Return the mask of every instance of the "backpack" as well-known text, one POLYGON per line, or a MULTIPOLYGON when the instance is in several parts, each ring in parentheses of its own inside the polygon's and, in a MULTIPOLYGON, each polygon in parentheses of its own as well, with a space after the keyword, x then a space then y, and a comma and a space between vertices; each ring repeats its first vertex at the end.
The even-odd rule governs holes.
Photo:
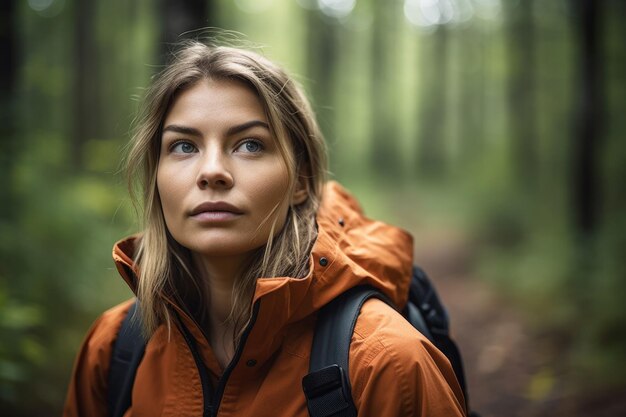
MULTIPOLYGON (((340 295, 320 310, 315 329, 308 374, 303 377, 302 384, 310 417, 357 417, 357 412, 352 399, 348 368, 349 347, 357 317, 363 304, 370 298, 378 298, 395 308, 388 298, 379 291, 369 286, 357 286, 340 295)), ((412 325, 426 337, 449 359, 466 400, 466 405, 469 413, 468 395, 461 356, 456 345, 449 335, 449 322, 448 315, 430 281, 422 269, 416 266, 413 270, 408 302, 402 314, 412 325)), ((131 395, 135 374, 145 350, 145 344, 136 315, 138 301, 134 302, 123 321, 115 343, 111 359, 109 375, 109 391, 107 397, 111 417, 121 417, 131 404, 131 395)), ((206 400, 208 396, 208 378, 205 367, 202 363, 193 338, 183 327, 183 335, 189 346, 198 367, 206 400)), ((205 415, 212 415, 211 410, 205 407, 205 415)), ((474 412, 469 412, 470 417, 480 417, 474 412)))

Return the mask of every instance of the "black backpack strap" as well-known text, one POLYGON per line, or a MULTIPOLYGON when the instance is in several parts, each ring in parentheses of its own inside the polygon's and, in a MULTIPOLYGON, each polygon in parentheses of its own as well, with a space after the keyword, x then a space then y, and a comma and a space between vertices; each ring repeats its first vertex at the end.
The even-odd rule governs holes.
POLYGON ((360 286, 351 289, 337 297, 321 309, 318 315, 311 352, 309 372, 302 380, 303 388, 307 403, 308 410, 311 417, 356 417, 357 412, 352 399, 348 365, 350 344, 356 321, 362 306, 367 299, 374 297, 389 302, 379 291, 366 286, 360 286))
POLYGON ((420 267, 414 266, 412 279, 409 292, 409 301, 403 313, 412 325, 428 338, 449 360, 465 397, 466 403, 469 411, 469 399, 461 355, 457 346, 450 336, 449 331, 449 316, 434 287, 427 275, 420 267))
POLYGON ((132 389, 137 369, 143 357, 145 349, 145 340, 141 332, 140 324, 137 315, 138 300, 135 300, 123 321, 114 346, 110 364, 107 399, 110 417, 122 417, 131 405, 131 397, 132 389))

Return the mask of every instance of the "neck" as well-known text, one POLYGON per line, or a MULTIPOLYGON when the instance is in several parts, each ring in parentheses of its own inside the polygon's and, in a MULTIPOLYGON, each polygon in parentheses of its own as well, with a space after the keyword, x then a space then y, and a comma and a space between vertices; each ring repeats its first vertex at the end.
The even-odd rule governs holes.
POLYGON ((206 323, 210 343, 217 360, 224 368, 230 361, 234 353, 234 323, 228 319, 232 311, 233 304, 232 295, 234 285, 246 263, 246 258, 235 259, 227 257, 211 258, 194 253, 193 257, 196 268, 208 289, 209 299, 208 321, 206 323))
POLYGON ((197 270, 208 289, 209 298, 208 302, 211 327, 215 324, 224 324, 232 311, 232 294, 235 283, 240 274, 243 263, 243 259, 239 260, 235 260, 229 257, 207 257, 200 254, 194 254, 193 259, 197 270))

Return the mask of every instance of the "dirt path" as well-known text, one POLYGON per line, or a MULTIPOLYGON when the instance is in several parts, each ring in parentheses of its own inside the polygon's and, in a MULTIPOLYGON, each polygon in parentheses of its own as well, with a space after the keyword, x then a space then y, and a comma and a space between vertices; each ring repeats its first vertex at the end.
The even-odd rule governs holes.
POLYGON ((497 295, 493 288, 472 276, 473 248, 460 236, 439 231, 435 234, 421 237, 416 244, 416 262, 424 268, 433 280, 450 314, 453 334, 462 352, 464 358, 472 408, 480 412, 482 417, 555 417, 601 417, 626 416, 626 399, 623 393, 607 393, 592 395, 566 392, 567 371, 556 369, 559 353, 553 347, 552 341, 532 333, 516 307, 497 295))

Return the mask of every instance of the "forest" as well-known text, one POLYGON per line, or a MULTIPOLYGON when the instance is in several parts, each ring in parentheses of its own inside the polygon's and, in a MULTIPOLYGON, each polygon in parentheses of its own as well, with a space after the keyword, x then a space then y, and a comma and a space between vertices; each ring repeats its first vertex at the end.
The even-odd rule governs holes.
POLYGON ((626 2, 618 0, 384 0, 3 0, 0 5, 0 304, 0 409, 12 416, 60 415, 75 355, 92 322, 108 308, 134 295, 116 273, 110 254, 113 243, 137 230, 137 216, 129 198, 120 163, 144 89, 167 61, 177 42, 186 38, 252 48, 280 63, 304 86, 311 99, 329 147, 331 174, 359 198, 367 214, 410 230, 415 240, 415 260, 427 269, 440 290, 464 353, 473 403, 483 416, 613 416, 625 412, 626 366, 626 149, 626 2))

